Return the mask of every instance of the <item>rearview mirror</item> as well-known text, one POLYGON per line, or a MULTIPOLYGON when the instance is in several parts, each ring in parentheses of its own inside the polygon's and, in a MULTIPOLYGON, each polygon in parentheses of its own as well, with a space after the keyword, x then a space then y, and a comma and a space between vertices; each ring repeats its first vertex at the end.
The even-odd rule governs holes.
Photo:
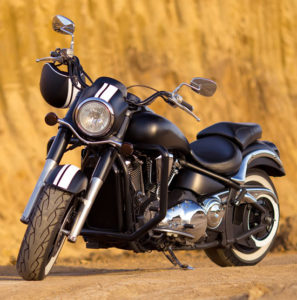
POLYGON ((209 79, 202 78, 196 77, 197 78, 193 78, 190 84, 192 90, 200 94, 201 95, 209 97, 213 95, 215 93, 217 86, 215 82, 209 79))
POLYGON ((55 31, 60 33, 69 35, 73 36, 75 28, 75 26, 73 22, 69 19, 65 17, 60 15, 55 15, 52 21, 52 26, 54 30, 55 31))

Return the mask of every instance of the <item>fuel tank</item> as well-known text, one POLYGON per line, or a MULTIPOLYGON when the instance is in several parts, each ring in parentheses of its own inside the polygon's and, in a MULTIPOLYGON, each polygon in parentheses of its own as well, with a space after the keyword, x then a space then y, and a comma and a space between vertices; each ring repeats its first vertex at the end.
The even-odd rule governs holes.
POLYGON ((125 141, 135 144, 151 144, 160 145, 170 150, 174 149, 179 151, 185 154, 188 154, 190 150, 188 141, 179 128, 172 123, 168 120, 152 112, 146 111, 142 112, 136 113, 132 116, 131 121, 126 133, 125 141))

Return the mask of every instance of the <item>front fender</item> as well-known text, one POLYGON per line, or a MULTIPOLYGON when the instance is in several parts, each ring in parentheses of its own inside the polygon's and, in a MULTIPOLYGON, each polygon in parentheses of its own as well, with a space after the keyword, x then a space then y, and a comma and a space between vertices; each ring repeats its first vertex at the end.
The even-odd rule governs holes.
POLYGON ((248 167, 259 167, 268 170, 269 175, 276 176, 284 176, 285 172, 281 161, 279 157, 275 151, 268 149, 259 149, 249 153, 244 157, 239 170, 231 179, 241 184, 243 184, 245 180, 248 167))
POLYGON ((53 169, 47 179, 45 183, 48 184, 53 185, 65 191, 69 192, 73 194, 77 194, 85 190, 86 190, 88 184, 88 180, 85 174, 77 167, 73 165, 68 164, 66 165, 60 165, 53 169))

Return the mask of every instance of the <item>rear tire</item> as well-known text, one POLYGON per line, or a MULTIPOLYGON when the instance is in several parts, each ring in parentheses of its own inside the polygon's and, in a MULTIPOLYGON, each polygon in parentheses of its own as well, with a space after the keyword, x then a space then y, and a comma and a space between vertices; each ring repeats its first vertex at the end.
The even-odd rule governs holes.
POLYGON ((61 227, 64 227, 66 220, 69 216, 68 212, 70 208, 70 204, 72 200, 72 194, 63 191, 51 186, 47 186, 43 191, 38 203, 33 211, 21 245, 16 265, 18 273, 26 280, 42 280, 49 273, 55 262, 61 250, 66 237, 61 231, 61 227))
MULTIPOLYGON (((261 246, 261 239, 257 240, 260 247, 250 248, 245 247, 235 244, 229 248, 221 248, 221 247, 206 249, 205 251, 208 257, 215 263, 223 267, 230 266, 245 266, 254 265, 261 261, 266 255, 269 251, 272 245, 275 238, 279 222, 279 207, 278 200, 267 196, 267 200, 265 196, 263 200, 262 198, 256 199, 259 201, 264 201, 264 205, 271 206, 274 221, 270 229, 264 239, 267 239, 269 241, 261 246)), ((272 182, 267 173, 262 170, 258 169, 250 169, 247 173, 245 185, 250 185, 260 187, 264 187, 269 189, 277 195, 275 188, 272 182)))

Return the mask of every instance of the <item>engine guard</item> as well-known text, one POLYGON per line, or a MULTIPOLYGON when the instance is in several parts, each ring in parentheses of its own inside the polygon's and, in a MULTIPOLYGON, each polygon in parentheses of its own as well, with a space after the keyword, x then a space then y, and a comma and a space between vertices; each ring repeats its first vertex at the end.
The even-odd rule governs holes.
POLYGON ((45 183, 51 185, 55 186, 65 191, 69 192, 73 194, 77 194, 85 190, 86 190, 88 184, 88 180, 85 174, 77 167, 73 165, 68 164, 66 165, 60 165, 56 167, 56 168, 52 170, 45 183))

